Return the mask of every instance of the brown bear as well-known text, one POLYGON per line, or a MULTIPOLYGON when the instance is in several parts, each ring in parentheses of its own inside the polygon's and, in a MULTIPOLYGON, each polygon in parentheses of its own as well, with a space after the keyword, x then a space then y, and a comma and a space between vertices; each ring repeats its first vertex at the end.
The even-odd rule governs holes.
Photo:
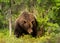
POLYGON ((31 13, 24 11, 17 19, 15 24, 15 28, 14 33, 15 34, 17 38, 24 34, 29 34, 33 36, 34 37, 36 37, 37 33, 37 22, 35 18, 32 13, 31 13))

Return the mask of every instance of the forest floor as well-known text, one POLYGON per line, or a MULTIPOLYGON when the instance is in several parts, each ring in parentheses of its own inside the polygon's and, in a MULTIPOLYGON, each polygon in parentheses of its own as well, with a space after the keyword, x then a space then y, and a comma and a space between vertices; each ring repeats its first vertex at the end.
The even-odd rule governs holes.
POLYGON ((0 43, 60 43, 60 37, 56 37, 53 35, 54 36, 47 35, 40 37, 35 38, 30 36, 31 35, 25 35, 19 38, 16 38, 13 34, 13 31, 11 36, 9 36, 9 30, 7 29, 2 30, 1 28, 0 33, 0 43))

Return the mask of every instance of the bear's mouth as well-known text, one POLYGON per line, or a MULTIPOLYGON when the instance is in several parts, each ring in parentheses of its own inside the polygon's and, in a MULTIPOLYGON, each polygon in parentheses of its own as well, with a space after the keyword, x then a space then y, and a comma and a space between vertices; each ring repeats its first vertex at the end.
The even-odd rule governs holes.
POLYGON ((28 29, 28 33, 30 34, 34 31, 32 29, 28 29))

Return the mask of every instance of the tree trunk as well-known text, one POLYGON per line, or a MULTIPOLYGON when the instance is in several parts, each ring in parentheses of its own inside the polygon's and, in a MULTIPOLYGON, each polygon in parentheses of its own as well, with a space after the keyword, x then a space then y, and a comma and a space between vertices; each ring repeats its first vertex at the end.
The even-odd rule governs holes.
POLYGON ((9 33, 11 37, 12 27, 11 18, 9 18, 9 33))

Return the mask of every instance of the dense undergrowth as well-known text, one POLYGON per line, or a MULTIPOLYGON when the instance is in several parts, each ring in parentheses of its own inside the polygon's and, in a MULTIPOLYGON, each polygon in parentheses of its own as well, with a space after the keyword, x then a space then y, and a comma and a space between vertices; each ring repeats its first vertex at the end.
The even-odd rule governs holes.
POLYGON ((53 32, 50 34, 48 34, 48 33, 41 37, 37 37, 35 38, 29 35, 25 35, 19 38, 16 38, 13 34, 13 31, 11 36, 9 36, 9 32, 8 29, 3 29, 5 30, 0 30, 0 43, 59 43, 60 41, 60 33, 57 33, 57 34, 53 32))
POLYGON ((60 0, 11 0, 13 1, 7 0, 0 0, 0 43, 60 43, 60 0), (38 23, 38 31, 42 24, 44 27, 43 27, 45 31, 45 34, 41 37, 37 37, 35 38, 30 35, 25 35, 19 38, 16 38, 13 33, 14 33, 13 27, 14 28, 13 26, 15 25, 14 22, 15 24, 15 20, 18 16, 19 15, 21 14, 17 14, 21 12, 19 11, 24 11, 27 7, 28 12, 29 10, 30 12, 34 11, 34 15, 36 16, 36 19, 38 23), (10 32, 9 27, 9 18, 13 19, 11 20, 12 22, 11 21, 12 25, 12 33, 10 37, 9 34, 9 30, 10 32), (10 9, 12 11, 10 12, 10 9), (9 14, 11 13, 12 13, 13 14, 9 14), (30 11, 30 10, 31 10, 32 11, 30 11), (36 13, 36 11, 37 11, 37 12, 36 13), (11 16, 12 16, 12 17, 11 18, 11 16))

